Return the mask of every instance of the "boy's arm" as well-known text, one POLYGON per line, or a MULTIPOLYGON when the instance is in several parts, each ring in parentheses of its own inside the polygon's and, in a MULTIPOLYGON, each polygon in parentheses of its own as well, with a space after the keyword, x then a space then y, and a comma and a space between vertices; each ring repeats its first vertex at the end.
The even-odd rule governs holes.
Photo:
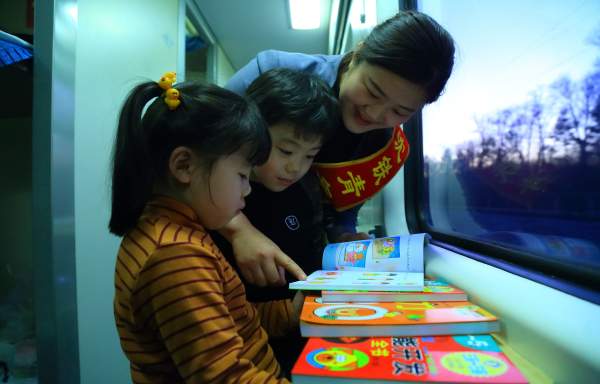
POLYGON ((252 225, 243 213, 240 213, 224 227, 217 231, 232 244, 234 256, 237 264, 247 282, 253 284, 263 287, 269 285, 274 286, 278 286, 282 284, 281 277, 277 265, 283 268, 300 280, 306 280, 306 275, 302 270, 291 258, 281 251, 277 245, 265 236, 252 225))
MULTIPOLYGON (((278 382, 274 376, 254 365, 252 358, 268 350, 265 337, 254 329, 260 326, 255 309, 244 300, 244 288, 236 274, 228 280, 227 266, 224 271, 218 257, 202 247, 193 245, 178 245, 157 249, 146 263, 139 276, 132 294, 132 309, 137 324, 145 327, 147 331, 159 333, 172 359, 186 383, 232 382, 273 383, 278 382), (247 318, 247 325, 239 330, 251 343, 244 345, 244 341, 236 329, 234 318, 247 318)), ((149 346, 141 353, 148 353, 153 347, 149 346)))

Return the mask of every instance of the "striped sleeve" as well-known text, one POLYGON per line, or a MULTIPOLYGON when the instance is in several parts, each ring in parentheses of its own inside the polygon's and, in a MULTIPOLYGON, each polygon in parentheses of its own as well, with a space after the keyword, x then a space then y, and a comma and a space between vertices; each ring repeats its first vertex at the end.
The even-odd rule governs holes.
POLYGON ((284 336, 292 327, 291 310, 291 299, 285 299, 287 300, 274 301, 259 303, 252 303, 259 313, 261 325, 265 330, 269 336, 274 337, 284 336))
POLYGON ((165 345, 180 374, 186 383, 228 383, 239 382, 266 383, 287 382, 284 380, 278 380, 266 371, 258 370, 251 360, 244 356, 244 341, 238 333, 233 319, 223 295, 223 266, 209 250, 193 244, 170 244, 157 248, 150 256, 140 273, 132 294, 132 310, 137 324, 143 324, 144 332, 155 332, 165 345))

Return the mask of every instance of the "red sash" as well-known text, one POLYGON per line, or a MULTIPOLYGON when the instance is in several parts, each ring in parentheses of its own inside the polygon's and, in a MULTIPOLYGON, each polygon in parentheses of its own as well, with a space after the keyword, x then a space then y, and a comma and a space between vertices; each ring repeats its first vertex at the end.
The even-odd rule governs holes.
POLYGON ((382 149, 366 158, 339 163, 313 163, 310 169, 318 175, 324 202, 331 203, 336 211, 343 211, 369 200, 375 195, 393 178, 403 165, 409 153, 409 144, 400 126, 397 126, 391 139, 382 149))

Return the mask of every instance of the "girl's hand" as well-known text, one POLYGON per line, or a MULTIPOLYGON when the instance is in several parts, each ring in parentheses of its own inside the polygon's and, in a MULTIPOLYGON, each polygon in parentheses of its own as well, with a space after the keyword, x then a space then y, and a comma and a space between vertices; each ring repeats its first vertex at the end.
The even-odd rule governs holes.
POLYGON ((335 242, 337 243, 348 242, 364 240, 372 240, 373 238, 368 235, 369 234, 363 232, 359 233, 353 234, 346 232, 339 235, 335 242))
POLYGON ((242 213, 235 218, 224 228, 218 231, 231 242, 236 262, 240 269, 245 279, 249 283, 263 287, 268 286, 277 286, 285 284, 284 270, 286 270, 300 280, 306 280, 306 275, 302 270, 294 261, 281 251, 279 247, 255 228, 251 224, 242 213))
POLYGON ((300 321, 300 317, 302 310, 304 301, 308 291, 303 291, 299 290, 296 294, 291 303, 291 307, 292 315, 291 322, 293 326, 299 325, 300 321))

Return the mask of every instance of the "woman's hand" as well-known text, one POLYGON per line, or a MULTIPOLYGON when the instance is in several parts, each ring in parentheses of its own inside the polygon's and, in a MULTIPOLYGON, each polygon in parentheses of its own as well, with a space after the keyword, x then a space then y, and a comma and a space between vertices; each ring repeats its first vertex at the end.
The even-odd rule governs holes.
POLYGON ((300 317, 307 292, 308 291, 303 291, 299 290, 296 294, 291 303, 291 310, 292 314, 291 323, 294 327, 295 326, 299 325, 300 317))
POLYGON ((353 234, 346 232, 339 235, 335 242, 337 243, 348 242, 364 240, 372 240, 373 238, 368 235, 369 234, 363 232, 359 233, 353 234))
POLYGON ((245 279, 249 283, 263 287, 268 286, 277 286, 285 284, 285 277, 284 270, 286 270, 300 280, 306 280, 306 275, 298 265, 284 253, 280 249, 277 245, 252 226, 244 215, 240 214, 235 218, 224 228, 218 231, 229 240, 232 245, 235 259, 245 279))

